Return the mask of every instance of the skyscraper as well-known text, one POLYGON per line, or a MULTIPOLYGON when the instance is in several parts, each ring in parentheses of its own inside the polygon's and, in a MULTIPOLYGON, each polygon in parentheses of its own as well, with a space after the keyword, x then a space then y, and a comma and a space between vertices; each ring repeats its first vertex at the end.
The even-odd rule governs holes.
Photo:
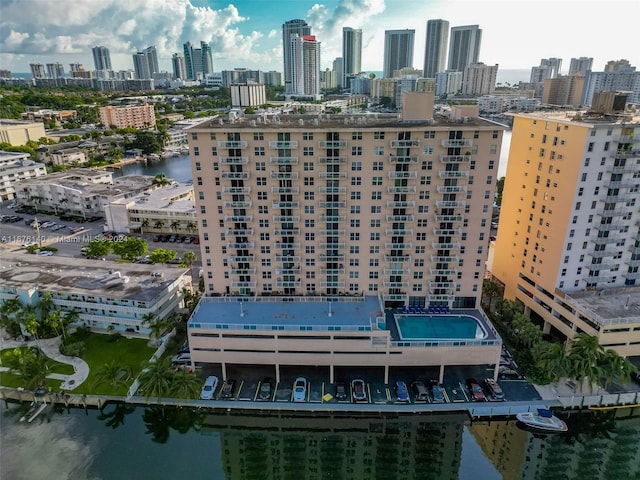
POLYGON ((201 78, 213 72, 213 68, 212 55, 210 47, 206 42, 202 41, 200 43, 200 48, 194 48, 191 42, 187 42, 183 45, 186 74, 188 80, 197 80, 200 76, 201 78))
POLYGON ((362 30, 348 27, 343 27, 343 46, 342 50, 343 66, 342 79, 341 84, 343 88, 349 88, 349 76, 360 73, 361 69, 362 43, 362 30))
POLYGON ((182 54, 178 53, 174 53, 172 56, 172 62, 173 72, 174 78, 177 78, 185 80, 187 78, 185 62, 185 58, 182 54))
POLYGON ((154 73, 158 73, 160 72, 159 68, 157 55, 157 51, 155 46, 148 46, 143 52, 147 57, 150 72, 151 76, 148 78, 152 78, 154 73))
POLYGON ((65 76, 64 68, 62 64, 58 62, 56 63, 49 63, 46 65, 48 78, 64 78, 65 76))
POLYGON ((448 63, 448 69, 462 72, 467 65, 478 62, 481 42, 482 31, 478 25, 470 25, 451 28, 451 32, 448 63))
POLYGON ((92 48, 95 70, 112 70, 110 55, 108 48, 103 46, 97 46, 92 48))
POLYGON ((313 35, 307 35, 301 36, 297 34, 290 35, 291 47, 291 82, 292 94, 308 96, 316 96, 320 94, 320 83, 319 79, 320 71, 320 44, 313 35))
POLYGON ((572 58, 570 64, 569 75, 578 74, 581 76, 586 76, 587 71, 592 70, 593 61, 593 57, 581 57, 579 58, 572 58))
POLYGON ((449 22, 441 19, 436 19, 427 21, 424 65, 423 70, 423 76, 426 78, 435 78, 437 73, 445 71, 446 57, 449 34, 449 22))
POLYGON ((385 30, 385 36, 383 74, 383 78, 389 78, 393 76, 393 72, 402 68, 408 67, 412 67, 413 61, 413 55, 415 30, 385 30))
POLYGON ((46 78, 45 68, 43 64, 37 63, 33 63, 29 65, 34 79, 46 78))
POLYGON ((157 53, 155 46, 150 46, 144 50, 133 55, 134 69, 136 73, 136 77, 139 79, 149 79, 153 78, 153 74, 159 72, 157 53))
POLYGON ((300 36, 306 36, 311 35, 311 28, 304 20, 298 19, 294 19, 284 23, 282 28, 283 32, 283 51, 284 67, 285 89, 285 93, 294 93, 294 87, 292 81, 292 46, 291 37, 294 33, 300 36))

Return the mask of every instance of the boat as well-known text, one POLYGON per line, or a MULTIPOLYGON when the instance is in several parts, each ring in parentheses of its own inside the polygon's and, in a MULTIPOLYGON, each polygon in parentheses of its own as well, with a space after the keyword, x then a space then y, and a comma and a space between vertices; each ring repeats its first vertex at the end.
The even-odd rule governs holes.
POLYGON ((26 420, 29 424, 48 406, 45 402, 41 402, 33 401, 30 408, 20 419, 20 423, 26 420))
POLYGON ((180 154, 185 155, 189 154, 189 148, 188 146, 184 146, 180 148, 180 154))
POLYGON ((552 412, 548 409, 543 408, 539 408, 532 412, 522 412, 516 414, 516 418, 526 426, 534 429, 552 432, 566 432, 568 428, 565 422, 554 416, 552 412))

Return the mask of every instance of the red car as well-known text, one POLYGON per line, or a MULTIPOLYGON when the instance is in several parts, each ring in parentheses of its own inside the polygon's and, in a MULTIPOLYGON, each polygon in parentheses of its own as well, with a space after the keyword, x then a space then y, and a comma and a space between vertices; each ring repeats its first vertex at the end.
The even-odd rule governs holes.
POLYGON ((192 243, 197 245, 200 244, 199 237, 194 237, 193 241, 192 243))
POLYGON ((474 379, 470 378, 471 379, 467 379, 467 387, 472 397, 472 401, 486 401, 486 397, 480 384, 474 379))

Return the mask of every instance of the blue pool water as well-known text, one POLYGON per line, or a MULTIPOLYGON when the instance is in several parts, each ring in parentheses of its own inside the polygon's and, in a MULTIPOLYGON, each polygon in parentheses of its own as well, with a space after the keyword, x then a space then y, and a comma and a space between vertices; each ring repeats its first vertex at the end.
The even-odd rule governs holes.
POLYGON ((465 315, 396 315, 395 318, 399 334, 402 340, 408 339, 415 340, 442 340, 465 339, 481 339, 486 338, 487 334, 477 320, 471 316, 465 315))

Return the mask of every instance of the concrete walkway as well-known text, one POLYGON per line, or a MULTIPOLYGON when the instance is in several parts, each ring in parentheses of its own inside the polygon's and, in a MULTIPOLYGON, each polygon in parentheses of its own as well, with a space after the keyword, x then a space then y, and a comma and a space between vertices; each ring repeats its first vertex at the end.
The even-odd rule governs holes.
MULTIPOLYGON (((71 391, 86 380, 89 374, 89 366, 85 361, 78 357, 71 357, 61 354, 59 348, 61 341, 61 336, 49 339, 26 341, 18 341, 10 339, 0 338, 0 350, 11 349, 18 347, 38 347, 50 358, 60 363, 72 365, 74 369, 74 373, 70 375, 51 373, 46 378, 62 380, 61 389, 67 391, 71 391)), ((7 367, 0 367, 0 371, 7 371, 7 367)))

